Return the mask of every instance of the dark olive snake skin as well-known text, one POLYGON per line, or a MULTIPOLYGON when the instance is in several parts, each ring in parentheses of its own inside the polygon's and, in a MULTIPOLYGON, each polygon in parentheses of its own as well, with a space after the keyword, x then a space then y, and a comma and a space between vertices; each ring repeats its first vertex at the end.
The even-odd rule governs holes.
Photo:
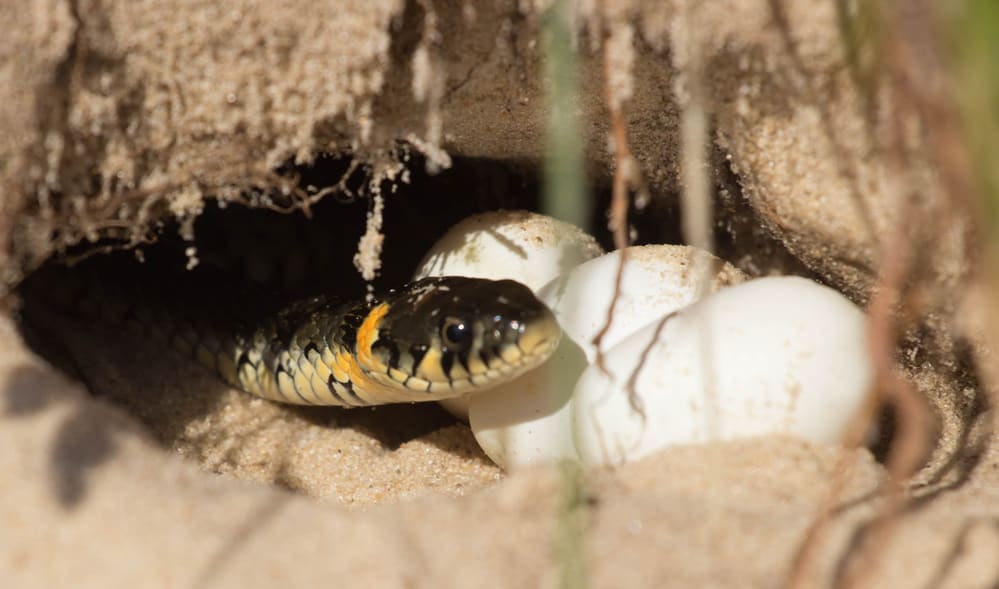
POLYGON ((209 312, 194 318, 151 297, 128 293, 102 283, 70 290, 68 305, 81 315, 99 319, 103 324, 120 325, 161 343, 217 372, 228 384, 263 398, 284 403, 351 407, 436 400, 468 395, 510 380, 543 362, 557 346, 562 332, 552 314, 525 285, 509 280, 498 281, 458 277, 439 277, 419 280, 370 299, 347 300, 318 296, 291 304, 273 316, 258 322, 213 320, 209 312))

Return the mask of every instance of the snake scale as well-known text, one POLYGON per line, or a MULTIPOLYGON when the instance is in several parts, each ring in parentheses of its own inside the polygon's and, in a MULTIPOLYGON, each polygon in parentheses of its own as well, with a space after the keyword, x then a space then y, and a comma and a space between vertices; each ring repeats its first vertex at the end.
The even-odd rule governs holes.
POLYGON ((510 380, 541 363, 552 353, 562 333, 551 311, 525 286, 515 281, 452 277, 424 278, 374 297, 346 299, 321 294, 288 304, 272 315, 251 320, 226 318, 225 310, 197 309, 197 305, 170 304, 154 289, 119 284, 103 275, 90 273, 68 285, 63 280, 57 298, 50 287, 42 294, 60 308, 110 325, 121 326, 194 359, 219 374, 228 384, 260 397, 283 403, 353 407, 444 399, 469 395, 510 380))

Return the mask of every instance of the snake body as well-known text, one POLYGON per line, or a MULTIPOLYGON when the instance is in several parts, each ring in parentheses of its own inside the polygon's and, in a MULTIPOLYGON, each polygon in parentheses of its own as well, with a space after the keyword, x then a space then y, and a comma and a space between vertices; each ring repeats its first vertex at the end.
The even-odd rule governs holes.
POLYGON ((378 296, 348 300, 322 295, 295 302, 262 321, 222 320, 223 312, 184 313, 183 305, 163 304, 162 297, 123 292, 106 281, 88 281, 89 286, 69 290, 70 304, 81 314, 99 318, 104 324, 121 325, 162 343, 212 369, 229 384, 257 396, 284 403, 354 407, 393 403, 437 400, 468 395, 510 380, 541 363, 553 352, 562 333, 550 310, 525 286, 512 280, 490 280, 460 277, 434 277, 416 281, 378 296))

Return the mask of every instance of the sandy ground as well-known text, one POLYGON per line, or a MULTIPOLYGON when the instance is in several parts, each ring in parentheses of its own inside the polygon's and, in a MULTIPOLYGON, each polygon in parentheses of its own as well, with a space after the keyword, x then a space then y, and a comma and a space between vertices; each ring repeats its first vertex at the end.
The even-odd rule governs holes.
MULTIPOLYGON (((466 426, 446 425, 425 433, 404 433, 411 439, 396 447, 364 427, 370 416, 310 415, 207 385, 201 375, 181 376, 172 360, 158 365, 141 354, 119 349, 133 360, 94 368, 112 388, 128 389, 133 378, 160 383, 145 390, 164 398, 133 412, 154 427, 140 427, 133 416, 88 395, 23 349, 9 322, 0 326, 5 347, 0 368, 7 376, 0 405, 2 520, 0 576, 8 587, 210 587, 327 584, 332 578, 358 586, 494 587, 547 585, 558 579, 560 536, 576 520, 564 517, 566 493, 558 469, 534 469, 503 477, 475 448, 466 426), (184 390, 209 391, 207 399, 184 390)), ((569 512, 581 516, 587 579, 596 587, 777 586, 812 516, 826 496, 837 452, 777 438, 672 450, 617 470, 589 472, 569 512)), ((999 578, 995 555, 999 545, 999 457, 989 446, 970 464, 959 464, 917 491, 917 506, 888 546, 876 586, 989 587, 999 578)), ((822 549, 818 572, 826 580, 842 566, 851 540, 878 509, 874 493, 883 472, 866 451, 856 452, 852 478, 822 549)), ((384 412, 398 423, 441 420, 411 407, 384 412)))
MULTIPOLYGON (((208 373, 112 332, 52 324, 59 336, 46 353, 80 380, 74 382, 29 351, 11 320, 0 317, 0 587, 228 587, 311 586, 466 587, 551 586, 576 570, 594 587, 778 587, 831 487, 840 453, 779 438, 671 450, 619 469, 587 472, 578 490, 554 467, 504 474, 479 452, 467 428, 429 405, 367 411, 307 410, 277 406, 222 387, 208 373)), ((249 188, 282 185, 274 166, 325 151, 351 151, 379 176, 401 178, 392 147, 404 137, 440 163, 441 153, 507 163, 537 161, 543 152, 538 15, 525 3, 318 2, 242 0, 225 6, 206 0, 76 2, 15 0, 0 4, 0 24, 16 23, 0 43, 0 276, 5 289, 59 247, 103 234, 141 240, 148 226, 165 217, 194 218, 208 196, 237 199, 249 188)), ((633 35, 633 61, 633 95, 626 108, 631 146, 656 200, 670 202, 679 186, 679 118, 694 54, 703 56, 714 124, 713 153, 722 254, 752 275, 791 269, 816 275, 863 305, 875 280, 878 251, 895 221, 907 184, 874 148, 882 126, 865 127, 863 100, 851 86, 831 2, 715 2, 702 5, 679 1, 580 3, 585 148, 597 184, 609 175, 601 54, 590 42, 606 29, 633 35)), ((932 456, 910 491, 914 503, 890 536, 866 540, 882 504, 875 491, 885 472, 866 449, 847 455, 853 470, 819 548, 809 586, 833 587, 859 565, 872 573, 864 587, 995 587, 999 582, 999 451, 988 434, 983 392, 961 377, 950 316, 964 298, 957 289, 967 267, 963 226, 956 222, 922 252, 927 316, 905 351, 909 372, 940 418, 932 456)), ((933 174, 925 174, 922 208, 939 201, 933 174)), ((895 113, 888 93, 879 97, 881 123, 895 113)))

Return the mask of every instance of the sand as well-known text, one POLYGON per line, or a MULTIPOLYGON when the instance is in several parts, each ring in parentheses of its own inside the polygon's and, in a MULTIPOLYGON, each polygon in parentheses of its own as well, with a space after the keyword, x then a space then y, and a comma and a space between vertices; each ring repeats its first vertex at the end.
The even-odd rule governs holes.
MULTIPOLYGON (((804 536, 831 491, 842 452, 779 437, 675 449, 614 469, 585 472, 578 489, 554 466, 504 474, 479 451, 468 429, 431 405, 349 411, 284 408, 226 388, 191 364, 113 332, 52 318, 43 358, 26 346, 12 310, 0 322, 0 587, 178 587, 353 586, 458 587, 553 586, 562 578, 585 579, 592 587, 781 587, 804 536)), ((282 162, 309 161, 317 152, 349 152, 404 190, 396 140, 407 137, 440 165, 448 155, 520 166, 543 156, 538 15, 529 3, 263 2, 125 1, 89 5, 16 0, 0 4, 0 20, 11 32, 0 43, 0 276, 6 290, 58 249, 101 235, 140 242, 161 218, 196 218, 208 196, 237 200, 251 187, 283 186, 273 169, 282 162)), ((919 211, 933 213, 943 200, 933 171, 909 176, 877 149, 897 96, 885 90, 872 133, 865 125, 864 104, 845 69, 833 2, 732 2, 692 9, 689 2, 580 4, 585 149, 595 185, 610 178, 600 54, 595 41, 603 27, 634 26, 634 90, 625 108, 631 146, 656 201, 670 204, 678 189, 679 118, 696 51, 703 59, 713 121, 711 168, 718 186, 719 252, 747 273, 793 272, 814 276, 865 305, 877 278, 878 260, 913 176, 922 183, 919 211)), ((904 344, 905 369, 938 416, 932 453, 907 493, 914 500, 891 535, 877 540, 878 551, 862 542, 883 505, 877 493, 886 471, 867 449, 845 451, 851 474, 819 548, 808 586, 836 586, 862 557, 878 556, 865 587, 991 587, 999 583, 999 453, 989 432, 985 390, 967 375, 966 339, 954 322, 972 261, 963 222, 947 217, 925 251, 916 329, 904 344)))
MULTIPOLYGON (((451 426, 418 436, 393 450, 378 446, 377 437, 353 427, 319 427, 287 409, 225 391, 210 410, 188 395, 172 399, 163 413, 188 416, 171 449, 130 414, 88 394, 21 348, 9 322, 0 333, 10 345, 0 360, 5 375, 0 429, 4 534, 0 534, 3 586, 20 587, 210 587, 325 584, 336 580, 359 586, 497 587, 550 584, 558 578, 557 542, 563 490, 558 469, 542 467, 502 477, 473 446, 466 427, 451 426), (297 490, 287 492, 265 481, 297 490)), ((674 450, 613 470, 588 472, 579 508, 585 515, 583 542, 587 578, 594 587, 639 586, 777 586, 798 541, 827 492, 837 453, 790 439, 773 438, 674 450)), ((989 448, 973 464, 961 465, 943 482, 918 490, 920 500, 888 547, 878 586, 990 586, 999 575, 995 560, 999 539, 994 512, 999 496, 999 456, 989 448)), ((840 563, 852 535, 877 511, 873 494, 883 470, 861 449, 840 511, 823 547, 819 573, 827 580, 840 563)), ((127 374, 107 379, 126 387, 127 374)))

